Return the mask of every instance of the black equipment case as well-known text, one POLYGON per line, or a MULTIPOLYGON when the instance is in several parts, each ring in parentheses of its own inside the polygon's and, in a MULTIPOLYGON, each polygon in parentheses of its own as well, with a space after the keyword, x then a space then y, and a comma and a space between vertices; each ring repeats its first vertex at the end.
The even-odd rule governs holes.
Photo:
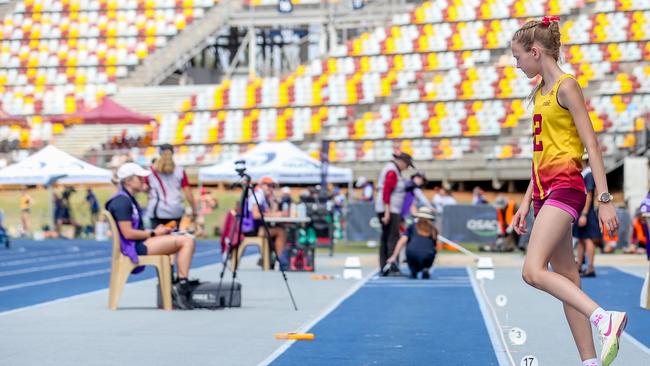
MULTIPOLYGON (((193 289, 190 296, 191 301, 194 308, 215 309, 226 307, 241 307, 241 283, 237 282, 234 283, 234 288, 232 291, 232 304, 230 301, 231 291, 233 283, 232 280, 224 280, 219 291, 219 283, 217 282, 192 283, 193 289), (217 295, 219 295, 220 300, 217 300, 217 295)), ((162 301, 160 297, 159 287, 158 286, 157 299, 158 308, 162 308, 162 301)))
POLYGON ((200 308, 215 309, 225 307, 241 307, 241 283, 235 282, 233 288, 233 282, 224 280, 220 289, 218 282, 208 282, 202 283, 195 287, 190 296, 192 304, 194 308, 200 308))

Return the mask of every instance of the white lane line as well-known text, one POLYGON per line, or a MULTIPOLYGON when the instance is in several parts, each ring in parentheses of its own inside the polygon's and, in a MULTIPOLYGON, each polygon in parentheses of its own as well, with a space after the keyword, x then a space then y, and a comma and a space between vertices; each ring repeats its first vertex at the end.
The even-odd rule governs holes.
POLYGON ((80 252, 79 248, 70 247, 65 249, 54 249, 50 250, 32 249, 28 249, 24 247, 19 248, 13 248, 10 250, 18 250, 14 253, 4 253, 0 252, 0 261, 9 260, 25 259, 41 257, 59 254, 70 253, 76 253, 80 252))
MULTIPOLYGON (((49 305, 68 301, 93 295, 102 292, 108 292, 108 288, 104 288, 84 293, 61 298, 51 300, 36 304, 5 311, 0 311, 0 317, 28 310, 33 309, 44 307, 49 305)), ((157 276, 152 278, 144 279, 131 282, 127 282, 126 286, 130 287, 131 286, 139 284, 142 282, 151 281, 158 281, 157 276)), ((192 271, 197 270, 214 265, 217 265, 213 263, 201 266, 194 268, 193 266, 192 271)))
POLYGON ((394 283, 388 282, 383 282, 385 283, 373 281, 367 285, 370 286, 380 286, 378 287, 384 286, 407 285, 415 285, 426 286, 444 284, 455 285, 453 284, 461 285, 465 285, 463 284, 469 285, 471 281, 437 281, 417 280, 413 280, 415 281, 393 282, 394 283))
POLYGON ((29 287, 58 282, 74 279, 93 276, 108 273, 110 272, 110 268, 108 269, 104 269, 92 271, 83 272, 75 274, 63 276, 55 277, 43 280, 34 281, 18 284, 0 287, 0 292, 29 287))
MULTIPOLYGON (((620 271, 638 278, 645 279, 645 274, 643 274, 637 273, 630 269, 623 267, 612 267, 620 271)), ((647 269, 646 270, 647 272, 647 269)))
POLYGON ((646 353, 646 354, 650 355, 650 348, 649 348, 628 333, 624 332, 621 337, 625 339, 641 350, 641 351, 646 353))
MULTIPOLYGON (((0 292, 23 288, 64 281, 72 279, 76 279, 86 277, 102 274, 109 273, 111 269, 107 267, 107 269, 98 270, 94 271, 89 271, 76 274, 63 276, 55 277, 49 279, 27 282, 24 283, 0 287, 0 292)), ((197 254, 193 257, 201 257, 214 254, 218 250, 209 250, 197 254)))
POLYGON ((46 262, 54 260, 73 259, 83 257, 88 257, 93 256, 99 254, 110 254, 110 251, 106 250, 97 250, 95 251, 86 252, 80 253, 66 254, 44 257, 24 259, 14 260, 4 262, 0 262, 0 267, 14 266, 28 264, 32 264, 46 262))
MULTIPOLYGON (((296 332, 301 333, 305 333, 333 311, 344 301, 355 293, 367 282, 374 276, 376 275, 377 271, 376 271, 368 275, 352 287, 337 300, 329 306, 315 318, 299 328, 296 332)), ((258 364, 258 366, 263 366, 268 365, 276 359, 288 349, 292 344, 296 342, 295 340, 288 340, 265 359, 258 364)))
POLYGON ((110 262, 111 258, 104 256, 104 257, 80 261, 66 262, 42 266, 9 271, 0 272, 0 277, 4 277, 17 275, 31 273, 41 272, 50 270, 55 269, 59 269, 76 267, 81 266, 101 263, 106 262, 110 262))
MULTIPOLYGON (((46 271, 54 269, 70 268, 80 266, 102 263, 103 262, 110 262, 111 260, 110 256, 105 255, 100 258, 86 260, 82 261, 66 262, 36 267, 28 268, 17 270, 0 272, 0 277, 3 277, 16 275, 46 271)), ((194 257, 203 257, 214 254, 218 252, 217 250, 206 250, 206 251, 194 254, 194 257)))
POLYGON ((468 288, 472 286, 470 284, 464 285, 453 285, 449 284, 451 285, 428 286, 405 285, 383 286, 369 286, 366 288, 433 288, 468 288))
POLYGON ((476 298, 486 327, 498 361, 500 366, 504 366, 509 365, 516 366, 515 362, 509 349, 502 331, 501 332, 502 327, 499 321, 498 317, 494 308, 490 303, 482 282, 478 284, 469 266, 466 268, 476 298), (488 312, 488 306, 491 312, 492 316, 488 312))
MULTIPOLYGON (((625 339, 641 350, 643 352, 650 355, 650 348, 626 332, 624 332, 621 337, 625 339)), ((614 267, 615 269, 643 280, 645 279, 645 276, 638 273, 636 273, 629 269, 624 267, 614 267)))

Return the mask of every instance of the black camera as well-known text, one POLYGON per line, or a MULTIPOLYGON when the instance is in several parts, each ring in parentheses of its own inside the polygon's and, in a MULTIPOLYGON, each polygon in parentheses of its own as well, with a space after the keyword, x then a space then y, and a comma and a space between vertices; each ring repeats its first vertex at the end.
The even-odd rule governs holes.
POLYGON ((236 161, 235 162, 235 169, 240 176, 243 177, 245 174, 246 168, 245 164, 245 160, 238 160, 236 161))

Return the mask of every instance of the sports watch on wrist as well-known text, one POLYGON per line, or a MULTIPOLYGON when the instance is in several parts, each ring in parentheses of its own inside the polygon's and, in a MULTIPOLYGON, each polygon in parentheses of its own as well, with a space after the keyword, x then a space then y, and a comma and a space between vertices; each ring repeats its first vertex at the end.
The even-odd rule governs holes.
POLYGON ((609 192, 602 192, 598 198, 598 202, 603 203, 608 203, 612 201, 613 197, 609 192))

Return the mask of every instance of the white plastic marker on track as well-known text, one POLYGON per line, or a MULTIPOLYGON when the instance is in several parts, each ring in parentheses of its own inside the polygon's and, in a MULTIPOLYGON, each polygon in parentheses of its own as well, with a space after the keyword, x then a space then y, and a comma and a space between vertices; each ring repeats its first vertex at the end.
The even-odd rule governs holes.
POLYGON ((525 344, 527 340, 527 336, 526 332, 522 329, 517 327, 512 327, 514 328, 511 328, 508 334, 511 341, 514 345, 521 345, 525 344))
POLYGON ((539 365, 538 361, 536 357, 532 355, 527 355, 523 357, 520 362, 520 366, 537 366, 539 365))
POLYGON ((508 301, 506 296, 501 294, 502 295, 497 295, 495 299, 495 304, 500 307, 504 307, 506 306, 508 301))

